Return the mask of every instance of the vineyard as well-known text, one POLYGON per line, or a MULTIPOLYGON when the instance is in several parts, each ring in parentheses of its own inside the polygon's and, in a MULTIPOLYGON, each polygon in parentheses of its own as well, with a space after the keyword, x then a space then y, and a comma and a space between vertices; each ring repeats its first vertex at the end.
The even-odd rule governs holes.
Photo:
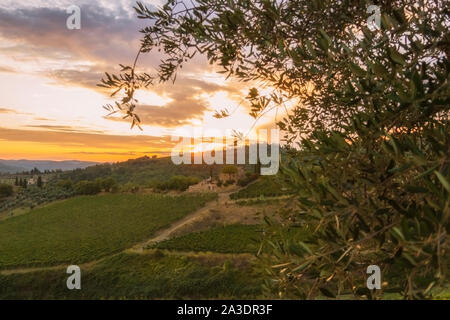
POLYGON ((0 269, 5 269, 21 266, 32 266, 53 265, 63 263, 78 264, 96 259, 120 251, 152 236, 155 231, 168 225, 201 207, 208 201, 216 198, 217 194, 209 194, 173 197, 158 195, 130 194, 118 195, 82 196, 49 205, 45 207, 33 210, 28 214, 8 219, 0 222, 0 247, 2 251, 0 257, 0 269))
POLYGON ((176 238, 170 239, 153 246, 157 248, 184 251, 208 251, 222 253, 257 253, 263 233, 263 226, 259 225, 230 225, 214 228, 206 231, 193 233, 176 238))
POLYGON ((55 201, 60 200, 66 199, 74 196, 74 191, 61 188, 55 185, 49 185, 42 188, 31 186, 26 189, 22 189, 10 199, 0 202, 0 213, 5 211, 10 212, 18 208, 23 208, 32 209, 37 206, 38 206, 55 201))
POLYGON ((83 279, 82 290, 68 290, 64 285, 67 277, 65 268, 54 270, 4 276, 0 274, 0 299, 150 299, 170 299, 182 297, 192 299, 230 298, 232 297, 244 299, 261 297, 262 293, 261 287, 263 282, 262 277, 249 267, 236 268, 234 258, 222 257, 212 257, 205 255, 200 257, 170 254, 166 255, 160 252, 139 255, 124 253, 106 259, 94 267, 83 272, 83 279))

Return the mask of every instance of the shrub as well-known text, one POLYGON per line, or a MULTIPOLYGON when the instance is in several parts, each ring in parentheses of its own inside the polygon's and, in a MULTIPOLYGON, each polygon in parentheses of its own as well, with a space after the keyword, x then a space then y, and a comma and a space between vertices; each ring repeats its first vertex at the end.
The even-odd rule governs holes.
POLYGON ((110 177, 108 178, 101 179, 101 178, 96 179, 96 181, 101 187, 105 192, 111 192, 114 187, 115 187, 117 183, 116 180, 110 177))
POLYGON ((246 186, 250 183, 258 179, 258 174, 254 173, 247 172, 245 177, 238 180, 237 184, 242 187, 246 186))
POLYGON ((139 191, 139 186, 130 182, 122 186, 121 191, 124 192, 128 192, 135 193, 139 191))
POLYGON ((156 183, 155 189, 160 190, 174 190, 183 191, 188 190, 189 186, 194 185, 200 182, 200 178, 196 177, 176 176, 172 176, 167 182, 162 182, 156 183))

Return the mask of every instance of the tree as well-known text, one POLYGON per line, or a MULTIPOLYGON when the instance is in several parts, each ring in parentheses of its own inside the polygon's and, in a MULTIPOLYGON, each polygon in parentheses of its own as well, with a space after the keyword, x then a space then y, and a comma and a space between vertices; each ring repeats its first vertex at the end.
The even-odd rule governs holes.
POLYGON ((15 178, 15 186, 19 186, 19 180, 17 176, 15 178))
POLYGON ((4 183, 0 184, 0 199, 3 198, 12 196, 14 192, 13 190, 13 186, 8 184, 2 184, 4 183))
POLYGON ((38 176, 37 181, 37 186, 38 188, 42 188, 43 187, 43 183, 42 178, 41 176, 38 176))
POLYGON ((60 180, 57 182, 57 186, 66 190, 72 190, 74 187, 73 181, 70 179, 63 179, 65 180, 60 180))
MULTIPOLYGON (((195 54, 204 54, 211 63, 218 65, 226 76, 253 83, 258 80, 264 89, 274 88, 269 94, 261 95, 258 87, 250 89, 246 100, 255 119, 275 108, 285 109, 285 118, 277 124, 285 133, 285 140, 292 147, 283 161, 282 174, 297 196, 298 208, 283 225, 272 224, 268 232, 267 269, 274 279, 272 288, 278 296, 312 298, 320 294, 332 297, 344 293, 373 297, 377 294, 365 288, 365 268, 375 263, 382 268, 389 290, 411 299, 431 297, 433 288, 446 282, 449 247, 448 231, 450 181, 449 158, 450 151, 449 120, 449 14, 445 1, 378 1, 382 15, 380 29, 368 29, 367 1, 275 0, 249 1, 199 0, 190 5, 170 0, 161 9, 151 10, 138 2, 136 9, 139 18, 153 22, 143 30, 142 46, 138 56, 158 49, 165 54, 157 75, 137 74, 134 67, 122 66, 122 74, 115 76, 107 74, 100 85, 125 94, 116 106, 106 105, 109 112, 123 111, 132 121, 132 126, 139 125, 140 119, 135 113, 137 102, 134 98, 135 91, 159 81, 175 81, 177 73, 195 54), (288 222, 300 220, 315 232, 305 241, 288 222), (286 107, 287 101, 294 105, 289 111, 286 107)), ((217 117, 228 116, 227 110, 218 113, 217 117)))
POLYGON ((197 177, 175 176, 173 176, 167 181, 156 183, 155 188, 162 191, 169 190, 174 190, 183 191, 188 190, 189 186, 194 185, 200 182, 200 179, 197 177))
POLYGON ((75 193, 79 195, 95 195, 101 192, 101 186, 99 183, 91 181, 79 181, 75 186, 75 193))
POLYGON ((25 190, 27 188, 28 184, 28 182, 26 178, 25 177, 22 181, 21 187, 22 186, 25 190))
POLYGON ((254 173, 258 175, 259 176, 261 172, 261 163, 258 158, 257 164, 254 167, 254 173))
POLYGON ((117 183, 113 178, 107 178, 103 179, 100 179, 99 182, 102 188, 105 192, 110 192, 117 183))

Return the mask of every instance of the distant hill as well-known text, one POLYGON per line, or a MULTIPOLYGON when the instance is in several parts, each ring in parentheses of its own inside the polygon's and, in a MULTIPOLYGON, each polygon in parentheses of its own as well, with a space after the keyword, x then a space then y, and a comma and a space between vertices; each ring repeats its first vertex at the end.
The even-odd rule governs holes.
POLYGON ((2 163, 0 159, 0 173, 14 173, 18 172, 25 171, 25 168, 22 168, 5 164, 6 163, 2 163))
POLYGON ((41 160, 4 160, 0 159, 0 173, 14 173, 18 172, 29 171, 35 168, 39 169, 40 171, 51 170, 59 170, 65 171, 77 169, 83 169, 97 164, 99 163, 94 162, 90 162, 74 160, 61 161, 41 160))

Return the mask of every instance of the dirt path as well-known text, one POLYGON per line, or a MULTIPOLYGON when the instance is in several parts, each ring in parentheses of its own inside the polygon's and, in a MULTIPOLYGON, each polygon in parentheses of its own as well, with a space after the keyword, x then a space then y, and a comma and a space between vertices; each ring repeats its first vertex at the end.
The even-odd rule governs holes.
MULTIPOLYGON (((216 210, 225 205, 226 202, 230 200, 229 195, 235 191, 222 193, 218 193, 218 199, 209 202, 203 207, 185 217, 180 220, 175 221, 172 225, 165 229, 157 231, 155 235, 150 239, 126 249, 118 253, 106 256, 99 259, 82 264, 79 265, 82 270, 89 269, 109 257, 125 252, 143 253, 145 248, 149 245, 158 242, 168 239, 175 232, 181 228, 189 224, 204 218, 211 213, 211 210, 216 210)), ((42 271, 65 269, 69 266, 66 264, 62 264, 60 265, 41 267, 37 267, 23 268, 0 270, 0 275, 8 275, 42 271)))
POLYGON ((27 268, 21 268, 17 269, 5 270, 0 271, 0 274, 3 275, 22 274, 32 272, 45 271, 52 270, 56 270, 60 269, 67 268, 67 265, 63 266, 62 265, 58 265, 56 266, 43 267, 27 268))

